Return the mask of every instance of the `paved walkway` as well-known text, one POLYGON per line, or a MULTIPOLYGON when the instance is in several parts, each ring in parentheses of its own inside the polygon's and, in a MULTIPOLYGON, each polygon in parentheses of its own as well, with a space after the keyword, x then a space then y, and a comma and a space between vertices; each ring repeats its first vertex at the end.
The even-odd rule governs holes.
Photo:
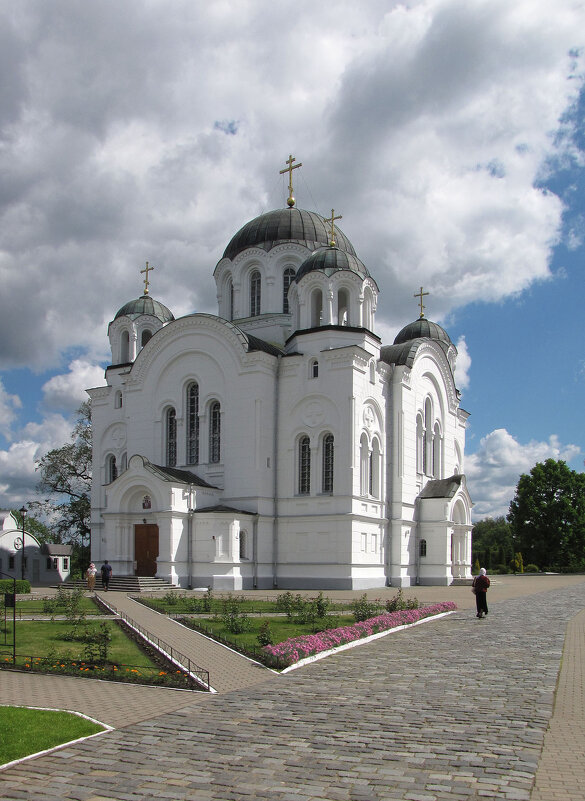
MULTIPOLYGON (((98 719, 123 728, 0 772, 0 797, 9 801, 17 799, 95 801, 138 801, 155 798, 191 801, 265 800, 276 801, 373 801, 393 799, 412 801, 466 801, 489 798, 541 801, 582 798, 585 784, 583 684, 585 645, 585 581, 582 576, 552 581, 511 577, 491 586, 489 618, 478 622, 469 608, 474 600, 468 589, 457 614, 394 634, 281 676, 262 670, 262 679, 241 688, 213 695, 109 684, 102 689, 113 701, 101 704, 98 719), (561 658, 562 666, 552 715, 561 658)), ((89 711, 103 682, 91 682, 91 689, 81 680, 23 675, 20 688, 9 688, 1 674, 0 702, 32 704, 32 684, 47 680, 43 707, 56 701, 57 686, 84 685, 77 698, 89 711)), ((447 598, 451 588, 443 588, 435 600, 447 598)), ((72 693, 66 703, 54 705, 74 709, 72 693)), ((416 588, 419 597, 432 588, 416 588)))

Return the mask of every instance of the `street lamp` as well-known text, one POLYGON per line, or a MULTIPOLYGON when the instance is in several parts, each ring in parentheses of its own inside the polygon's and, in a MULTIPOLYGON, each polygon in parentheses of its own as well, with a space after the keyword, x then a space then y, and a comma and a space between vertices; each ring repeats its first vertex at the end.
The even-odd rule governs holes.
POLYGON ((22 549, 21 572, 21 577, 23 581, 25 577, 25 521, 27 513, 27 509, 24 505, 19 511, 21 515, 22 521, 22 549))

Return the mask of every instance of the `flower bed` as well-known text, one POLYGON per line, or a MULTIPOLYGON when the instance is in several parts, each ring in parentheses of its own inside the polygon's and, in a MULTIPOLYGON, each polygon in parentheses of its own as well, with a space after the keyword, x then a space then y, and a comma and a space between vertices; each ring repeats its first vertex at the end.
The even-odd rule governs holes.
POLYGON ((303 659, 357 640, 402 626, 412 624, 424 618, 452 611, 458 607, 452 602, 443 602, 416 609, 385 613, 350 626, 327 630, 314 634, 292 638, 276 645, 267 645, 262 649, 269 654, 275 657, 283 664, 290 666, 303 659))

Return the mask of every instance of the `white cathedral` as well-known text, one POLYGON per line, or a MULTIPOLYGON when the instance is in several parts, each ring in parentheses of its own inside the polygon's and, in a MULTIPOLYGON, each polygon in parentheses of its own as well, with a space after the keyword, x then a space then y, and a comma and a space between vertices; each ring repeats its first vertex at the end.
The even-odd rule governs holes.
POLYGON ((420 289, 420 317, 402 329, 391 345, 383 345, 374 327, 379 287, 334 220, 296 208, 292 188, 293 156, 288 159, 289 195, 286 208, 265 213, 244 225, 231 239, 215 269, 219 315, 195 313, 178 318, 149 294, 149 264, 145 269, 144 294, 122 306, 108 328, 112 362, 106 371, 107 386, 90 389, 93 425, 92 560, 109 560, 115 575, 157 576, 183 588, 244 589, 365 589, 385 586, 446 585, 471 576, 471 502, 463 472, 466 419, 454 378, 457 351, 443 327, 425 318, 420 289))

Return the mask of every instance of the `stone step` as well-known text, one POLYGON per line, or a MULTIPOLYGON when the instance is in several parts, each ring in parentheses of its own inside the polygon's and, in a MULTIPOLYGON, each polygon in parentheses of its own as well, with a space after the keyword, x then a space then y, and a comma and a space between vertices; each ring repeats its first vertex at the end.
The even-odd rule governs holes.
MULTIPOLYGON (((181 589, 162 578, 137 576, 113 576, 110 581, 109 588, 112 591, 129 592, 150 592, 176 590, 181 589)), ((72 579, 67 581, 62 585, 66 588, 86 588, 87 584, 86 580, 76 579, 72 579)), ((96 578, 96 589, 101 589, 100 575, 98 571, 96 578)))

